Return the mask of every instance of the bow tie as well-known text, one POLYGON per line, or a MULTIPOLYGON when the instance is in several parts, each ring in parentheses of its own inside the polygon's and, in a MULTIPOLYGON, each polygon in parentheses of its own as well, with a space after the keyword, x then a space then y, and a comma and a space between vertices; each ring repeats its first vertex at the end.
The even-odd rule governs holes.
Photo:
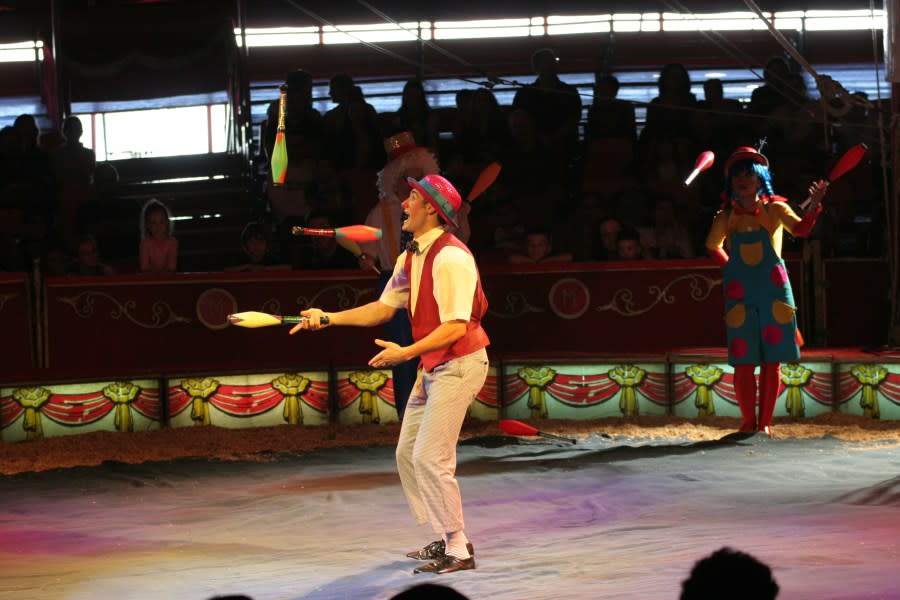
POLYGON ((419 253, 419 246, 416 240, 411 240, 406 244, 405 249, 408 252, 412 252, 418 255, 419 253))

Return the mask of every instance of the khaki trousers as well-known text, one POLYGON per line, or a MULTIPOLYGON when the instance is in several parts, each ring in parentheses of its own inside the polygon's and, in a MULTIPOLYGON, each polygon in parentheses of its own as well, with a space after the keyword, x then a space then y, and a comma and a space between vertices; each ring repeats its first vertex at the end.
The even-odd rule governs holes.
POLYGON ((402 486, 414 517, 419 524, 430 523, 436 533, 443 534, 465 529, 460 492, 455 473, 457 464, 456 449, 460 430, 469 406, 483 386, 487 376, 488 360, 486 351, 482 349, 438 366, 430 374, 420 369, 404 415, 396 451, 396 458, 402 486))

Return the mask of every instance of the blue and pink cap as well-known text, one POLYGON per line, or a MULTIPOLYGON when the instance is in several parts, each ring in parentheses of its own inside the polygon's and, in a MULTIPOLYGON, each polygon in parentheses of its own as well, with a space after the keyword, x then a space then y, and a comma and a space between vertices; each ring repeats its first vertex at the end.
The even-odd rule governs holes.
POLYGON ((416 190, 434 206, 443 220, 457 228, 458 226, 457 214, 462 202, 461 196, 450 182, 440 175, 432 174, 425 176, 420 180, 408 177, 407 182, 411 188, 416 190))

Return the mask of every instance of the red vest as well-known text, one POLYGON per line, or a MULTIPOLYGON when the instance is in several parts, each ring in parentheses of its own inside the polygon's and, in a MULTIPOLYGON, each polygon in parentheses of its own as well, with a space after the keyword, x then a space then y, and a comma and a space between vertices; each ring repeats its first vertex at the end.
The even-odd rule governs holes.
MULTIPOLYGON (((424 261, 418 292, 415 314, 411 313, 411 300, 408 307, 408 311, 414 340, 418 341, 426 336, 441 324, 437 302, 434 296, 432 268, 435 257, 442 248, 449 245, 456 246, 471 254, 468 248, 457 237, 445 232, 428 248, 424 261)), ((481 325, 481 319, 487 311, 488 303, 478 275, 472 306, 472 312, 466 327, 466 334, 449 346, 426 353, 420 356, 424 370, 431 372, 435 367, 452 359, 466 355, 485 347, 490 343, 488 337, 481 325)), ((404 266, 404 270, 409 280, 411 274, 412 254, 408 252, 404 266)))

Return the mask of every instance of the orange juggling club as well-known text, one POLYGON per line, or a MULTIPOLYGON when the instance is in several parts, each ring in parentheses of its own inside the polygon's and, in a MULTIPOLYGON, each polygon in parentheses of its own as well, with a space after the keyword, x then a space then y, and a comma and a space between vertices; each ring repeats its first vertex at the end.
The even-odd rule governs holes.
POLYGON ((466 198, 466 202, 472 202, 494 183, 500 173, 502 166, 499 162, 492 162, 484 168, 476 179, 471 189, 466 198))
POLYGON ((382 238, 382 230, 374 227, 363 225, 352 225, 343 227, 322 229, 297 226, 292 228, 292 235, 305 235, 321 237, 334 237, 339 239, 344 238, 356 242, 371 242, 382 238))

